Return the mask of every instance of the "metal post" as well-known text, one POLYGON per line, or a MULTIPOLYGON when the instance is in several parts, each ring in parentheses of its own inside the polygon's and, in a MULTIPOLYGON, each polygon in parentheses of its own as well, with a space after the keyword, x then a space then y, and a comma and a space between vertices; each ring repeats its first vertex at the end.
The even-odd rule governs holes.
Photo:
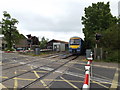
MULTIPOLYGON (((92 62, 91 65, 91 77, 93 77, 92 72, 92 62)), ((93 61, 93 56, 92 58, 93 53, 91 51, 91 54, 90 54, 93 61)))
POLYGON ((97 48, 97 44, 96 42, 95 48, 97 48))

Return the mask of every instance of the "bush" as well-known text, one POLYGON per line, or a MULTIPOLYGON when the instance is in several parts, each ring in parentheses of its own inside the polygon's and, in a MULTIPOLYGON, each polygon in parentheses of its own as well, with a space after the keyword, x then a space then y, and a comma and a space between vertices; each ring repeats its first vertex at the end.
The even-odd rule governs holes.
POLYGON ((5 49, 5 51, 14 51, 14 49, 5 49))
POLYGON ((115 51, 111 51, 108 55, 108 56, 105 61, 112 62, 116 62, 120 63, 119 57, 120 57, 118 54, 119 54, 119 51, 117 50, 115 51))

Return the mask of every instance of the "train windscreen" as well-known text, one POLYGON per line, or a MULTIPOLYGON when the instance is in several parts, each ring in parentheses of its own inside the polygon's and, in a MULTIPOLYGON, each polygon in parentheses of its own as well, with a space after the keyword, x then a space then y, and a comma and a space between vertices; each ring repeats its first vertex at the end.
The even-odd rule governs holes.
POLYGON ((70 39, 70 45, 79 45, 80 43, 80 39, 70 39))

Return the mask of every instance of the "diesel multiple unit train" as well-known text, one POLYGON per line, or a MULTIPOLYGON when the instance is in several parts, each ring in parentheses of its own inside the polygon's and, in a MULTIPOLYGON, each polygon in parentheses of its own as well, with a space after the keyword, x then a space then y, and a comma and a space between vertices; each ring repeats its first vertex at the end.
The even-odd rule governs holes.
POLYGON ((73 54, 83 54, 84 52, 84 41, 79 37, 71 37, 69 41, 69 52, 73 54))

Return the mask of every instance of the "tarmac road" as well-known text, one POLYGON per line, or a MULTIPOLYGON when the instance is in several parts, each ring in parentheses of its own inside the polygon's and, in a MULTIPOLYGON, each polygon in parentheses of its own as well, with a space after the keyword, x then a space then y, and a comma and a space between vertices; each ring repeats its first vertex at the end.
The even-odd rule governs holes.
MULTIPOLYGON (((21 88, 30 83, 31 82, 35 81, 36 79, 41 77, 52 70, 61 65, 65 62, 71 58, 63 59, 61 59, 61 54, 54 57, 54 55, 50 56, 50 57, 36 56, 30 56, 22 55, 15 53, 3 53, 2 56, 2 61, 1 65, 2 69, 2 76, 0 76, 0 77, 4 82, 1 83, 0 86, 4 88, 21 88), (39 67, 45 65, 47 64, 49 65, 37 69, 34 68, 39 67), (5 80, 9 78, 14 76, 14 78, 7 80, 5 80), (18 74, 24 73, 26 74, 21 75, 18 74), (31 69, 35 69, 35 70, 30 71, 31 69), (18 75, 20 76, 15 77, 16 75, 18 75), (29 71, 30 72, 26 73, 25 72, 29 71), (48 63, 50 63, 52 64, 48 64, 48 63), (55 63, 52 63, 53 62, 55 63)), ((82 88, 84 80, 85 74, 85 66, 87 62, 85 59, 84 61, 82 56, 80 56, 80 57, 70 62, 59 68, 53 72, 48 75, 37 82, 29 86, 31 87, 28 88, 47 88, 54 89, 58 88, 62 90, 62 89, 77 90, 75 89, 79 90, 82 88)), ((120 88, 120 80, 118 64, 116 63, 112 63, 94 62, 93 60, 92 64, 91 73, 90 88, 93 89, 103 89, 107 90, 111 88, 120 88)))

